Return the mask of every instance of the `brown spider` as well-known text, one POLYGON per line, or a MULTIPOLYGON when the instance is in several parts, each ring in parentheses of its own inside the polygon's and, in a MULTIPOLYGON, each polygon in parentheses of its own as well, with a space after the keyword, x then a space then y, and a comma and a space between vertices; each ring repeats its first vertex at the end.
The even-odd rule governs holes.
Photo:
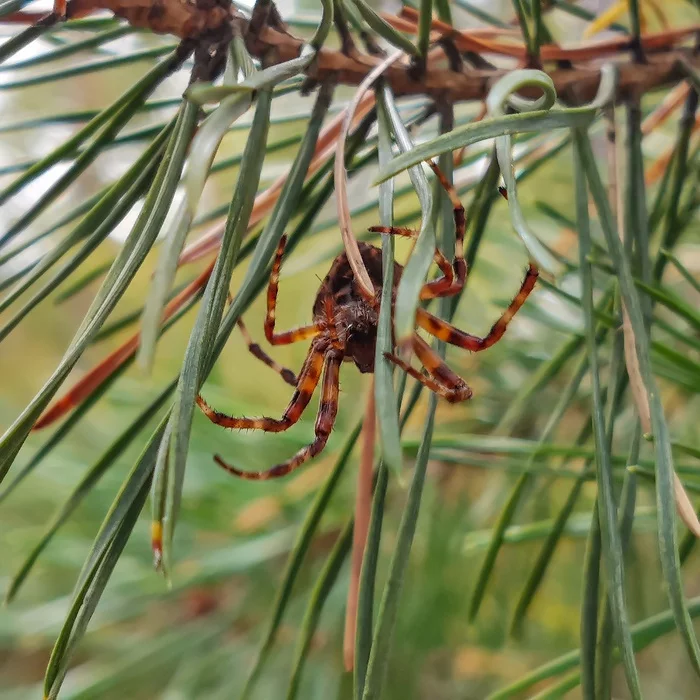
MULTIPOLYGON (((282 375, 296 389, 281 419, 232 417, 214 410, 199 396, 196 403, 212 422, 227 428, 256 429, 272 432, 283 432, 296 423, 309 403, 323 371, 322 395, 315 427, 315 439, 287 461, 262 472, 246 472, 229 465, 216 455, 214 460, 228 472, 245 479, 262 480, 285 476, 324 449, 337 416, 340 366, 343 361, 354 361, 361 373, 372 373, 374 369, 380 292, 368 300, 356 283, 346 253, 341 253, 334 261, 318 292, 313 308, 313 324, 281 333, 274 332, 279 274, 287 237, 281 237, 267 291, 267 314, 264 326, 266 339, 273 345, 284 345, 311 338, 311 346, 298 378, 289 370, 281 367, 253 343, 243 324, 239 324, 251 352, 282 375)), ((508 324, 535 286, 538 270, 531 262, 517 295, 486 336, 482 338, 463 332, 421 308, 417 310, 416 321, 418 326, 439 339, 474 352, 488 349, 502 337, 508 324)), ((413 350, 429 376, 423 374, 394 354, 386 354, 387 358, 415 379, 450 402, 468 400, 473 394, 466 382, 447 366, 440 356, 415 332, 411 341, 413 350)), ((423 285, 420 296, 422 300, 455 295, 463 288, 468 273, 462 250, 465 228, 464 210, 455 191, 434 163, 428 163, 449 195, 454 208, 456 242, 455 257, 452 265, 437 248, 434 258, 443 275, 423 285)), ((359 243, 361 255, 375 289, 380 290, 382 283, 381 249, 366 243, 359 243)), ((415 238, 416 232, 406 228, 374 226, 369 231, 415 238)), ((394 295, 403 269, 398 263, 394 263, 394 295)))

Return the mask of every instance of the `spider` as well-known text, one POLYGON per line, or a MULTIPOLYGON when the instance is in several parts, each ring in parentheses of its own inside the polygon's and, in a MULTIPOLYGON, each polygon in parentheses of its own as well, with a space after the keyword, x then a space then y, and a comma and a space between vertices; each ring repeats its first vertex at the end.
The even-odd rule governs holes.
MULTIPOLYGON (((200 395, 196 400, 204 414, 215 424, 232 429, 253 429, 280 433, 294 425, 307 407, 323 373, 320 404, 315 425, 315 439, 287 461, 264 471, 247 472, 230 465, 217 455, 214 460, 229 473, 249 480, 263 480, 285 476, 321 452, 326 445, 337 415, 340 365, 345 361, 353 361, 361 373, 374 372, 379 303, 382 281, 381 249, 366 243, 359 243, 361 256, 377 292, 374 298, 367 298, 356 283, 346 254, 342 253, 336 257, 317 294, 313 307, 313 322, 309 325, 281 333, 275 332, 275 315, 279 276, 286 240, 284 235, 280 241, 272 268, 267 294, 267 313, 264 325, 265 336, 271 345, 286 345, 311 338, 311 346, 298 377, 272 360, 250 337, 241 320, 239 326, 252 353, 279 373, 296 389, 281 419, 233 417, 212 409, 200 395)), ((483 338, 461 331, 422 308, 417 309, 416 324, 431 335, 450 344, 475 352, 487 349, 501 339, 509 322, 521 307, 536 284, 538 270, 531 261, 519 291, 505 311, 483 338)), ((427 376, 396 355, 388 352, 386 358, 432 391, 453 403, 470 399, 473 391, 418 334, 414 333, 411 339, 412 350, 427 372, 427 376)), ((455 295, 463 288, 468 273, 463 251, 465 228, 464 210, 454 189, 434 163, 427 161, 450 198, 454 211, 456 243, 454 260, 451 264, 438 248, 433 257, 443 275, 423 285, 420 296, 424 300, 455 295)), ((418 233, 408 228, 371 226, 368 231, 415 238, 418 233)), ((403 269, 400 264, 394 263, 394 297, 403 269)))

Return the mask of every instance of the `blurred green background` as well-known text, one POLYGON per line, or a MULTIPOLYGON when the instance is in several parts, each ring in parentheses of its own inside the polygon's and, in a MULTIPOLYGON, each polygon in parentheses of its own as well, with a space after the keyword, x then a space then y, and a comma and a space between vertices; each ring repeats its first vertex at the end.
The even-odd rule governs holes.
MULTIPOLYGON (((549 527, 570 489, 571 478, 539 477, 506 540, 477 623, 467 624, 467 611, 474 578, 503 498, 528 456, 451 454, 439 448, 441 438, 491 432, 524 382, 582 325, 579 311, 540 286, 497 346, 477 357, 450 347, 447 360, 474 387, 474 400, 460 406, 439 403, 433 458, 402 601, 386 699, 475 700, 578 644, 582 564, 595 488, 587 484, 530 614, 521 640, 507 637, 514 600, 549 527)), ((76 655, 61 696, 67 698, 235 698, 256 651, 294 535, 349 430, 361 416, 370 383, 351 365, 344 365, 338 425, 324 454, 291 478, 261 483, 239 481, 218 470, 211 457, 216 452, 248 470, 263 469, 292 454, 313 435, 313 409, 287 434, 229 433, 195 415, 171 590, 153 569, 146 512, 141 518, 76 655)), ((154 371, 148 375, 133 365, 28 479, 0 505, 0 587, 3 591, 74 486, 106 447, 179 369, 194 315, 193 310, 160 340, 154 371)), ((47 657, 65 616, 74 582, 101 520, 149 432, 145 430, 112 467, 44 551, 16 601, 0 612, 0 698, 38 698, 47 657)), ((0 354, 0 425, 9 426, 60 359, 97 289, 96 283, 64 303, 49 298, 3 342, 0 354)), ((519 286, 527 257, 511 228, 505 202, 498 202, 455 321, 458 327, 483 335, 519 286)), ((296 636, 309 591, 354 503, 356 449, 302 572, 270 663, 258 684, 255 698, 284 698, 296 636)), ((211 405, 234 415, 278 415, 292 390, 247 352, 241 336, 234 333, 202 392, 211 405)), ((102 106, 124 90, 145 67, 139 64, 28 89, 0 92, 3 122, 102 106)), ((340 246, 333 199, 316 220, 327 224, 285 260, 277 316, 281 328, 307 323, 317 286, 340 246)), ((342 636, 348 572, 347 564, 325 607, 304 674, 300 698, 351 698, 351 682, 342 671, 342 636)), ((656 551, 653 490, 641 482, 628 577, 631 614, 636 621, 667 608, 656 551)), ((536 206, 540 199, 572 215, 571 154, 566 150, 523 184, 520 192, 532 228, 564 254, 575 256, 575 239, 536 206)), ((695 698, 700 688, 673 633, 638 656, 642 679, 649 698, 695 698)), ((139 151, 138 143, 105 153, 31 229, 36 232, 120 174, 139 151)), ((39 156, 74 130, 69 126, 0 134, 0 167, 39 156)), ((664 382, 664 396, 674 440, 697 443, 698 399, 691 387, 664 382)), ((518 424, 514 436, 536 440, 566 382, 566 375, 549 384, 518 424)), ((552 442, 570 446, 588 417, 589 385, 585 381, 552 442)), ((384 574, 406 490, 392 479, 379 574, 384 574)), ((237 174, 235 169, 211 177, 199 212, 227 203, 237 174)), ((141 308, 156 255, 152 255, 113 316, 118 318, 141 308)), ((134 332, 133 326, 92 346, 71 376, 77 378, 134 332)), ((700 238, 694 221, 678 253, 691 270, 700 271, 700 238)), ((404 432, 407 443, 406 481, 425 412, 425 395, 404 432)), ((267 183, 286 170, 296 146, 270 154, 262 171, 267 183)), ((46 183, 41 181, 2 208, 2 221, 12 222, 46 183)), ((274 348, 274 358, 295 370, 302 364, 308 345, 274 348)), ((273 116, 308 110, 312 99, 293 96, 274 101, 273 116)), ((673 123, 645 142, 645 153, 653 158, 673 142, 673 123)), ((265 302, 261 297, 245 316, 249 331, 261 341, 265 302)), ((358 205, 377 197, 366 176, 351 181, 351 200, 358 205)), ((119 242, 110 238, 82 269, 88 271, 113 258, 119 242)), ((700 595, 700 565, 692 558, 685 572, 687 596, 700 595)), ((240 154, 246 140, 244 130, 228 135, 218 157, 240 154)), ((303 121, 272 126, 268 142, 303 133, 303 121)), ((33 435, 10 476, 21 468, 54 428, 33 435)), ((123 40, 119 50, 170 42, 140 34, 123 40)), ((375 209, 353 221, 357 232, 378 221, 375 209)), ((139 115, 132 127, 159 123, 162 112, 139 115)), ((397 214, 417 210, 414 195, 398 200, 397 214)), ((184 83, 173 80, 156 97, 178 96, 184 83)), ((457 184, 479 178, 478 169, 457 171, 457 184)), ((691 292, 671 273, 665 282, 687 297, 691 292)), ((202 268, 200 263, 182 269, 178 280, 188 281, 202 268)), ((629 435, 621 431, 614 452, 624 457, 629 435)), ((616 676, 614 697, 627 697, 623 680, 616 676)), ((429 121, 420 138, 436 134, 435 120, 429 121)), ((541 467, 561 465, 561 458, 541 458, 541 467)), ((50 46, 42 41, 17 58, 50 46)), ((565 465, 573 472, 584 463, 578 458, 565 465)), ((234 273, 232 288, 241 280, 245 265, 234 273)), ((474 108, 459 107, 458 115, 467 116, 474 108)), ((118 230, 124 235, 133 215, 118 230)), ((41 74, 41 66, 21 74, 41 74)), ((571 25, 562 15, 562 31, 571 25)))

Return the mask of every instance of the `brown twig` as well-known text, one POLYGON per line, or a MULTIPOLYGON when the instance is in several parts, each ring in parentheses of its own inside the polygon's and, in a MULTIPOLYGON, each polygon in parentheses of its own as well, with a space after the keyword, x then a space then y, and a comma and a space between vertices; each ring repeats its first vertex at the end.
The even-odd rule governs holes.
MULTIPOLYGON (((132 27, 147 29, 155 33, 173 35, 183 39, 199 37, 208 32, 219 30, 231 23, 231 13, 224 3, 211 3, 207 8, 206 3, 191 2, 187 0, 167 0, 160 2, 156 0, 69 0, 66 5, 65 18, 69 20, 83 18, 107 9, 116 16, 125 19, 132 27)), ((22 11, 4 16, 2 22, 33 24, 48 17, 54 17, 58 19, 54 13, 48 15, 22 11)))
MULTIPOLYGON (((539 58, 544 62, 569 61, 579 64, 573 69, 559 68, 548 72, 562 101, 579 105, 594 98, 600 82, 600 58, 618 57, 619 84, 617 98, 620 100, 683 80, 686 74, 682 62, 700 68, 700 54, 681 44, 700 31, 699 25, 690 26, 643 35, 640 44, 649 61, 641 65, 629 59, 630 39, 626 37, 584 43, 574 46, 542 45, 539 58)), ((248 22, 235 11, 225 11, 220 4, 206 9, 200 5, 182 0, 164 0, 156 6, 153 0, 69 0, 68 17, 81 17, 106 9, 125 19, 133 26, 186 38, 221 29, 224 23, 239 23, 243 28, 248 22)), ((452 102, 485 99, 493 83, 510 70, 476 69, 463 73, 431 66, 417 81, 409 65, 394 65, 385 72, 385 79, 397 97, 418 94, 447 98, 452 102)), ((378 58, 354 52, 349 56, 339 51, 322 48, 306 71, 307 77, 317 82, 333 79, 339 84, 359 85, 380 62, 378 58)), ((492 31, 459 31, 435 19, 432 28, 440 35, 449 37, 461 51, 527 60, 527 49, 522 42, 512 39, 501 29, 496 37, 492 31)), ((246 45, 251 54, 269 66, 297 58, 306 42, 277 27, 263 25, 257 32, 246 32, 246 45)), ((34 22, 44 19, 38 14, 16 13, 2 17, 2 22, 34 22)), ((394 23, 401 22, 405 31, 415 26, 416 11, 405 7, 402 14, 394 23)))
MULTIPOLYGON (((700 55, 695 55, 691 48, 678 45, 699 29, 694 26, 645 36, 642 42, 649 56, 648 64, 639 65, 628 61, 620 61, 617 66, 619 71, 618 98, 622 99, 683 80, 686 74, 679 61, 685 60, 694 66, 700 66, 700 55)), ((454 101, 484 100, 493 84, 510 70, 508 69, 489 70, 475 69, 462 73, 436 67, 429 70, 418 81, 413 77, 409 65, 393 65, 385 71, 384 78, 396 96, 413 95, 428 95, 454 101)), ((377 58, 365 55, 348 56, 336 51, 321 49, 307 71, 307 76, 320 81, 333 75, 339 84, 359 85, 380 62, 377 58)), ((600 66, 593 63, 570 69, 558 69, 548 72, 562 101, 572 104, 582 104, 594 99, 600 82, 600 66)), ((266 60, 278 63, 296 58, 304 44, 302 40, 266 27, 258 37, 247 37, 248 50, 255 56, 266 56, 266 60)), ((592 61, 617 54, 624 50, 627 42, 615 39, 584 46, 569 48, 542 46, 542 60, 592 61)), ((482 38, 469 32, 456 32, 450 27, 450 34, 461 51, 474 51, 522 59, 526 53, 525 47, 513 42, 498 42, 482 38)))

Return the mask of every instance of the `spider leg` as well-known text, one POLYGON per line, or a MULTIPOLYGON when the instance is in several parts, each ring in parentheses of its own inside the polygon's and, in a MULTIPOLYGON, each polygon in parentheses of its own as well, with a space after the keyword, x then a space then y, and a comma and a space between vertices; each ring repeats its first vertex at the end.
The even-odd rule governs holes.
MULTIPOLYGON (((450 199, 453 206, 455 226, 455 257, 451 264, 440 250, 436 249, 434 260, 444 275, 427 283, 422 288, 420 297, 422 300, 456 295, 463 287, 467 276, 467 267, 464 258, 464 240, 466 224, 464 208, 460 201, 456 191, 436 164, 430 160, 426 161, 435 174, 450 199)), ((369 231, 415 238, 418 232, 407 228, 374 226, 369 228, 369 231)))
POLYGON ((399 357, 389 353, 385 354, 386 358, 395 364, 412 377, 434 392, 453 404, 471 398, 473 392, 463 379, 447 366, 440 356, 418 335, 414 335, 412 341, 413 348, 420 361, 429 373, 430 377, 423 374, 399 357))
POLYGON ((275 325, 276 305, 278 290, 280 269, 287 238, 282 236, 278 246, 270 277, 267 294, 267 312, 264 324, 265 338, 273 345, 286 345, 310 338, 318 334, 321 329, 315 324, 310 325, 280 333, 275 333, 275 325))
POLYGON ((281 432, 286 430, 297 422, 309 403, 320 377, 324 362, 326 346, 321 342, 316 341, 312 344, 299 376, 296 389, 280 420, 267 417, 253 418, 242 417, 236 418, 220 412, 210 407, 201 396, 197 396, 197 404, 205 415, 214 423, 230 429, 255 429, 270 432, 281 432))
POLYGON ((472 394, 472 390, 462 378, 448 366, 438 353, 433 350, 424 339, 416 334, 414 334, 413 346, 417 356, 420 361, 432 377, 449 389, 449 394, 444 396, 451 402, 459 402, 471 398, 472 394))
POLYGON ((264 480, 282 477, 293 471, 318 454, 324 449, 336 419, 338 407, 339 381, 339 372, 342 359, 342 354, 330 350, 326 358, 321 400, 315 426, 315 438, 311 443, 300 450, 289 460, 262 472, 248 472, 242 471, 224 462, 218 455, 214 457, 218 465, 233 475, 250 480, 264 480))
POLYGON ((500 340, 504 334, 509 323, 513 317, 522 306, 534 287, 538 276, 538 268, 531 262, 519 291, 505 311, 492 327, 488 334, 483 338, 463 332, 450 324, 434 316, 424 309, 419 308, 416 315, 417 324, 434 336, 453 345, 475 352, 487 349, 500 340))
POLYGON ((296 375, 289 369, 280 365, 263 350, 258 343, 255 343, 249 333, 242 319, 239 319, 237 323, 244 339, 251 354, 261 361, 280 375, 284 381, 292 386, 296 387, 297 383, 296 375))
MULTIPOLYGON (((439 248, 435 248, 434 259, 443 276, 432 282, 426 284, 423 289, 424 290, 435 282, 440 282, 448 285, 452 285, 454 278, 454 273, 452 265, 439 248)), ((412 229, 400 227, 370 226, 367 231, 389 235, 396 235, 413 239, 417 238, 419 232, 412 229)))
POLYGON ((426 162, 433 171, 452 203, 455 226, 455 254, 453 262, 454 278, 446 276, 426 283, 421 291, 421 299, 429 299, 439 297, 455 296, 464 286, 467 275, 467 266, 464 257, 464 241, 466 225, 465 211, 454 187, 438 167, 431 159, 426 162))

